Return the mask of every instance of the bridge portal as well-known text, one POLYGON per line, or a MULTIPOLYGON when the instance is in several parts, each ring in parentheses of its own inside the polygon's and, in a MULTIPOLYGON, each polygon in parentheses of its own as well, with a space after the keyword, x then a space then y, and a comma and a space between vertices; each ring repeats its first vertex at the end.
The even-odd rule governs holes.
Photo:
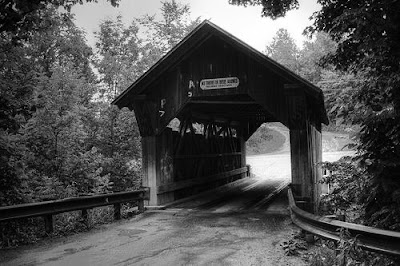
POLYGON ((296 196, 308 201, 312 209, 318 205, 319 188, 318 183, 321 177, 321 168, 316 164, 322 160, 321 137, 321 123, 328 124, 322 91, 318 88, 220 28, 214 24, 206 20, 197 27, 176 46, 112 102, 121 108, 126 107, 134 110, 142 138, 143 156, 143 185, 150 187, 150 205, 161 205, 185 197, 246 177, 245 141, 257 130, 260 125, 266 122, 281 122, 290 129, 292 177, 292 187, 296 196))

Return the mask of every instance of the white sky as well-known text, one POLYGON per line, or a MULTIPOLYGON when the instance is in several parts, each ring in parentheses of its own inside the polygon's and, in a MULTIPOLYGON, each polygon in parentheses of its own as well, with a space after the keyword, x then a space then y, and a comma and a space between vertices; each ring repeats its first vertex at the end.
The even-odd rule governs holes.
MULTIPOLYGON (((202 19, 208 19, 217 25, 260 51, 265 50, 265 46, 272 41, 272 39, 279 28, 286 28, 294 39, 300 48, 306 37, 302 35, 303 30, 308 26, 312 24, 309 18, 314 12, 320 9, 320 7, 315 0, 299 0, 300 9, 288 12, 286 16, 275 21, 261 16, 261 6, 250 6, 246 7, 229 5, 227 0, 177 0, 177 2, 190 5, 191 17, 194 19, 200 16, 202 19)), ((82 5, 77 5, 72 8, 72 12, 76 15, 76 25, 86 31, 88 43, 93 47, 95 42, 93 32, 98 30, 98 26, 102 20, 116 17, 122 14, 123 21, 128 25, 135 18, 139 18, 146 14, 154 15, 160 12, 161 0, 121 0, 118 8, 110 6, 112 5, 104 0, 98 0, 98 3, 86 3, 82 5)))

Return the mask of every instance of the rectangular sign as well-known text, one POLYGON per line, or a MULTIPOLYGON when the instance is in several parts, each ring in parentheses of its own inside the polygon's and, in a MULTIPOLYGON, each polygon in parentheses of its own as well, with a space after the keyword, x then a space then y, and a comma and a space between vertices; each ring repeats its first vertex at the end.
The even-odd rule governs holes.
POLYGON ((201 80, 200 83, 200 88, 203 90, 222 89, 229 88, 234 88, 238 87, 239 83, 239 79, 236 77, 228 77, 226 78, 206 79, 201 80))

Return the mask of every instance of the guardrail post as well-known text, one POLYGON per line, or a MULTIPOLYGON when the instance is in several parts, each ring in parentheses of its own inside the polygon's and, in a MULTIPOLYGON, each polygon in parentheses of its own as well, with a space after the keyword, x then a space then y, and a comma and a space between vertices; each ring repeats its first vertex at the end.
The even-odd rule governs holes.
POLYGON ((138 209, 140 213, 144 212, 145 210, 144 204, 144 200, 142 199, 138 201, 138 209))
POLYGON ((88 227, 89 227, 89 217, 88 210, 86 209, 82 209, 81 212, 82 219, 84 224, 88 227))
POLYGON ((47 215, 43 216, 45 225, 45 232, 48 233, 52 233, 53 231, 53 218, 51 214, 49 215, 47 215))
POLYGON ((114 219, 116 220, 120 220, 121 218, 121 203, 115 203, 114 206, 114 219))
POLYGON ((251 175, 251 166, 250 165, 246 165, 247 170, 246 171, 246 177, 250 177, 251 175))

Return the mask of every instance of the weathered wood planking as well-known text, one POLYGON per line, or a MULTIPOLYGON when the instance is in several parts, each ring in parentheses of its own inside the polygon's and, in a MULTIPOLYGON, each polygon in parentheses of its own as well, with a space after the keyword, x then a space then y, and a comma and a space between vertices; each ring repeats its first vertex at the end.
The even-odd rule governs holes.
MULTIPOLYGON (((174 182, 174 173, 173 150, 174 145, 173 140, 173 134, 172 129, 166 128, 163 133, 157 137, 157 180, 156 184, 153 189, 157 186, 161 184, 166 184, 174 182)), ((158 203, 172 202, 175 198, 173 193, 166 193, 162 195, 158 195, 158 203)))
MULTIPOLYGON (((194 53, 185 60, 181 62, 173 69, 163 74, 154 84, 144 91, 147 99, 141 104, 152 105, 152 112, 142 112, 143 115, 151 116, 150 120, 154 125, 154 133, 158 135, 172 119, 178 116, 180 111, 183 110, 189 99, 201 97, 213 97, 239 95, 249 95, 255 102, 263 107, 270 115, 272 121, 280 121, 288 126, 288 119, 287 104, 284 85, 287 80, 283 80, 276 74, 267 70, 264 66, 257 61, 251 58, 247 58, 244 53, 230 45, 222 42, 216 37, 211 37, 194 53), (239 85, 235 88, 204 90, 200 89, 200 81, 206 79, 220 78, 222 77, 237 77, 239 80, 239 85)), ((139 123, 144 126, 145 122, 139 123)), ((232 104, 236 103, 232 100, 232 104)))
MULTIPOLYGON (((113 102, 120 107, 127 106, 134 109, 143 141, 143 184, 153 188, 154 204, 159 204, 195 193, 208 187, 207 183, 171 191, 166 191, 159 195, 155 192, 157 187, 173 186, 182 182, 233 170, 245 166, 245 142, 263 122, 281 122, 290 129, 291 154, 293 187, 298 196, 308 199, 314 206, 318 206, 318 196, 320 173, 317 163, 321 161, 321 123, 328 123, 321 90, 249 46, 210 22, 206 21, 200 25, 147 72, 136 81, 113 102), (173 132, 166 127, 173 118, 178 118, 181 122, 180 132, 173 132), (203 124, 204 132, 200 134, 194 130, 194 122, 203 124), (232 154, 227 156, 221 154, 232 154)), ((222 179, 211 183, 217 185, 227 181, 222 179)))
POLYGON ((157 154, 156 145, 156 136, 142 137, 142 170, 143 176, 142 181, 142 185, 150 188, 150 199, 147 203, 147 205, 151 205, 153 206, 158 205, 158 200, 156 190, 155 190, 157 178, 157 172, 158 164, 156 158, 157 154))

